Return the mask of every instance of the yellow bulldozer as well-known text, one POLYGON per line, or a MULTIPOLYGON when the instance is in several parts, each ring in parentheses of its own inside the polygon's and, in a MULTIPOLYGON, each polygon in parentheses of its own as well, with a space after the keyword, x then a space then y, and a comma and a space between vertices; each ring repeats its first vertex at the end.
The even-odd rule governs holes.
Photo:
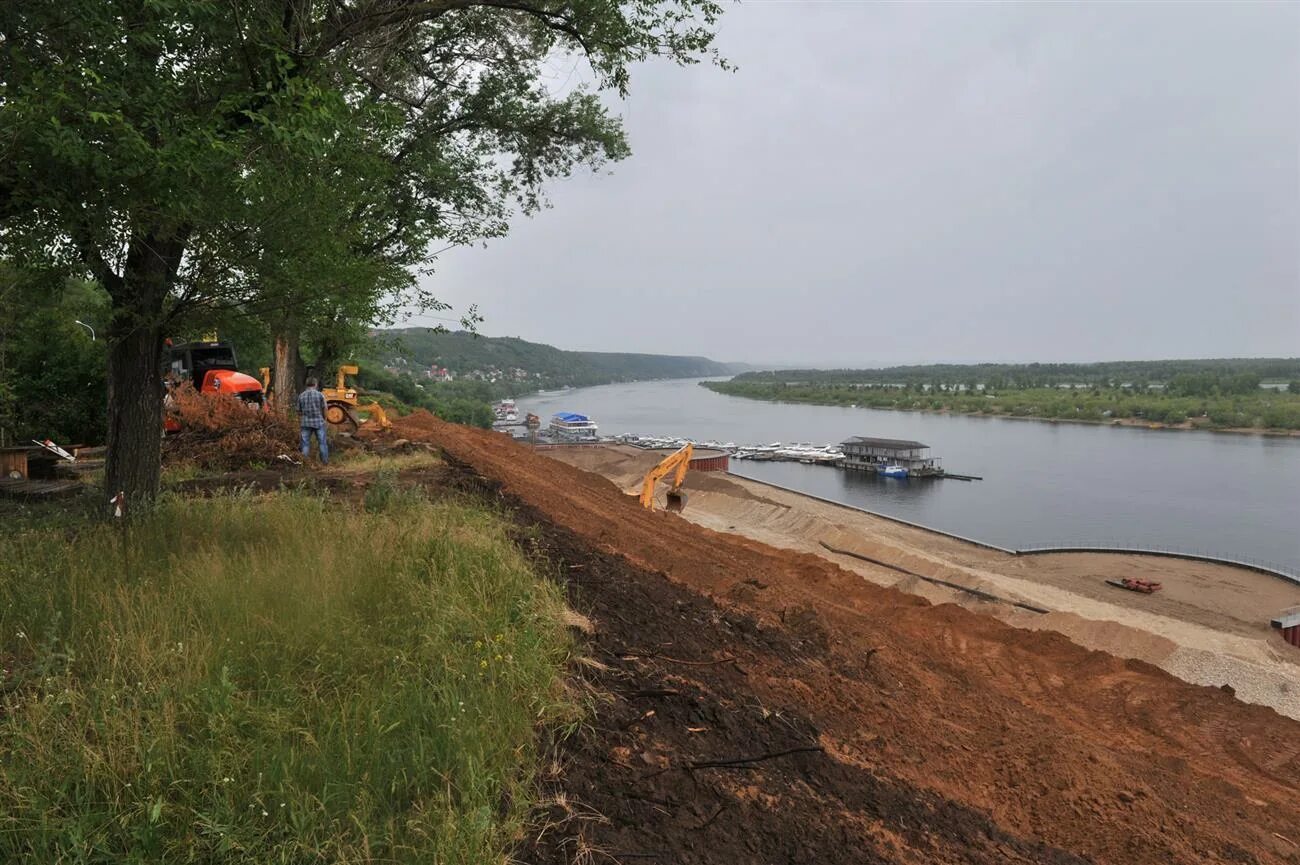
POLYGON ((383 407, 374 401, 364 404, 359 401, 357 389, 347 387, 346 376, 358 374, 359 368, 355 365, 343 365, 338 368, 335 387, 322 387, 322 392, 326 399, 326 420, 333 425, 350 424, 354 431, 359 428, 361 422, 357 416, 357 412, 364 412, 383 429, 389 429, 391 424, 383 407))
MULTIPOLYGON (((355 432, 361 424, 356 412, 365 412, 384 429, 389 429, 391 424, 383 407, 377 401, 361 405, 356 388, 347 387, 346 379, 347 375, 355 375, 360 371, 356 365, 343 365, 338 368, 334 387, 323 387, 322 392, 326 399, 326 420, 333 425, 350 424, 355 432)), ((263 366, 260 370, 262 378, 262 392, 271 392, 271 369, 263 366)))
POLYGON ((646 473, 642 481, 641 488, 638 495, 641 505, 648 510, 654 510, 655 506, 654 492, 657 482, 671 473, 674 473, 673 483, 667 494, 666 510, 673 512, 682 512, 686 503, 686 495, 681 489, 693 455, 693 445, 689 442, 680 449, 667 457, 646 473))

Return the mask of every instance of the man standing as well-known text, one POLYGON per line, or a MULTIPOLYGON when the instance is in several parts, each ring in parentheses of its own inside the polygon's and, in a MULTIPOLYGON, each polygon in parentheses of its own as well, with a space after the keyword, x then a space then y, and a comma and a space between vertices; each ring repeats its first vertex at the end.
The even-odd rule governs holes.
POLYGON ((327 422, 325 418, 326 402, 324 395, 318 388, 318 380, 313 377, 306 380, 306 389, 298 396, 297 407, 300 423, 300 436, 301 450, 304 460, 309 456, 311 436, 315 435, 317 440, 319 455, 322 464, 328 465, 329 453, 326 432, 327 422))

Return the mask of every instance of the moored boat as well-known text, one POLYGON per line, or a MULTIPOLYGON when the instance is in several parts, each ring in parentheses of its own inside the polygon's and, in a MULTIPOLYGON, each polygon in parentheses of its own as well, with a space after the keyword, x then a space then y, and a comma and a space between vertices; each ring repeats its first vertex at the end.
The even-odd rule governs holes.
POLYGON ((598 437, 598 425, 585 415, 571 412, 559 412, 552 416, 549 427, 550 434, 556 440, 569 442, 596 441, 598 437))
POLYGON ((513 399, 503 399, 494 405, 493 408, 496 422, 508 424, 513 424, 518 422, 518 416, 516 404, 513 399))

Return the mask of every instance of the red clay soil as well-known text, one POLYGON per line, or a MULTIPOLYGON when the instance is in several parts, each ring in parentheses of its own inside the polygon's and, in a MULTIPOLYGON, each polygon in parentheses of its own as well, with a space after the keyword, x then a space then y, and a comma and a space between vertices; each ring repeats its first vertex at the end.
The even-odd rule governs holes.
POLYGON ((561 785, 566 803, 551 815, 561 822, 520 854, 533 863, 575 861, 594 848, 618 854, 619 861, 738 863, 939 862, 1300 863, 1300 724, 1216 689, 1192 686, 1146 664, 1083 649, 1057 633, 1016 630, 997 620, 876 586, 822 559, 707 530, 671 514, 646 512, 606 479, 552 460, 497 433, 456 426, 419 413, 396 421, 392 435, 435 444, 544 528, 538 543, 560 550, 580 605, 594 617, 595 683, 612 694, 571 750, 561 785))

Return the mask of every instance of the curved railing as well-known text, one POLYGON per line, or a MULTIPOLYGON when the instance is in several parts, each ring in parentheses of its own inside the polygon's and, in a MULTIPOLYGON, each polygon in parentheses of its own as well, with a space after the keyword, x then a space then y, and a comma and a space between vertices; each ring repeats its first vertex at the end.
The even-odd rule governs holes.
POLYGON ((1223 555, 1208 551, 1193 551, 1162 547, 1150 547, 1137 544, 1117 543, 1099 543, 1059 542, 1018 549, 1013 552, 1017 556, 1062 553, 1099 553, 1132 554, 1167 557, 1229 565, 1248 569, 1278 577, 1300 586, 1300 575, 1283 564, 1269 561, 1223 555))

